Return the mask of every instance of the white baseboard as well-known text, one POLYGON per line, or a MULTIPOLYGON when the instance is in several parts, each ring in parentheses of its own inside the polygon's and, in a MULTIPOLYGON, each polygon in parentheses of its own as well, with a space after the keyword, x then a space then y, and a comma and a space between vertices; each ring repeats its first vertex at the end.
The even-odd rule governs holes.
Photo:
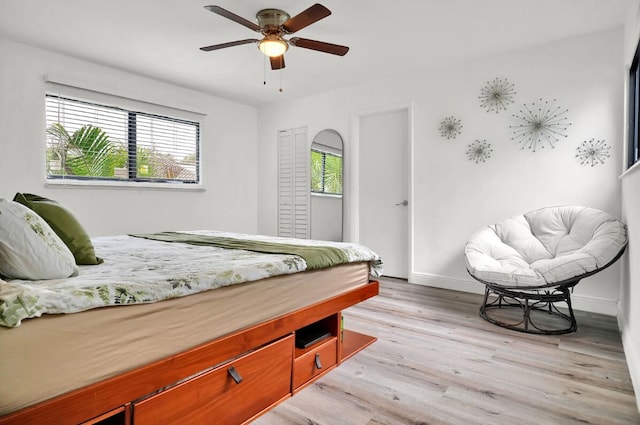
POLYGON ((624 320, 622 312, 619 311, 617 316, 618 318, 618 325, 620 330, 624 352, 632 383, 636 397, 636 405, 639 412, 640 412, 640 347, 636 347, 629 334, 627 325, 624 320))
POLYGON ((409 278, 409 282, 421 285, 471 293, 484 294, 485 289, 484 285, 470 278, 469 279, 455 278, 446 276, 427 273, 417 273, 413 272, 409 278))
POLYGON ((586 296, 578 294, 572 294, 571 298, 574 309, 589 312, 602 314, 610 316, 617 316, 618 310, 618 300, 605 299, 586 296))
MULTIPOLYGON (((422 285, 465 292, 471 293, 484 294, 484 285, 476 281, 471 278, 465 279, 427 273, 419 273, 413 272, 409 278, 409 282, 422 285)), ((572 294, 571 298, 574 309, 584 311, 612 316, 618 315, 618 301, 616 300, 598 298, 576 294, 572 294)))

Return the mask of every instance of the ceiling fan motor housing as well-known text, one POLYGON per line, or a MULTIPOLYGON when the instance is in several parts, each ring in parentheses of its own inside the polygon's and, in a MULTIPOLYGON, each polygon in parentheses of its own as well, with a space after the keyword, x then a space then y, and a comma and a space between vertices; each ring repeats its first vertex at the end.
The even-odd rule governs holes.
POLYGON ((290 19, 290 15, 282 10, 278 9, 268 8, 270 9, 264 9, 259 11, 256 15, 258 22, 263 34, 277 33, 281 32, 281 27, 286 21, 290 19))

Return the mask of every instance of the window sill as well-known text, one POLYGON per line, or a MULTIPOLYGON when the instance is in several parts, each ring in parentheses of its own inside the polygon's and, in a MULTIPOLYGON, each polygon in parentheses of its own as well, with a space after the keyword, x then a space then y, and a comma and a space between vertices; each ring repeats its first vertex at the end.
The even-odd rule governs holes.
POLYGON ((330 198, 340 198, 340 199, 344 196, 342 195, 330 194, 314 192, 311 192, 311 196, 323 197, 330 198))
POLYGON ((620 181, 621 180, 628 176, 637 172, 640 170, 640 161, 639 161, 622 173, 619 177, 620 181))
POLYGON ((45 180, 45 187, 50 188, 72 188, 95 189, 115 189, 119 190, 123 189, 146 190, 160 190, 183 191, 189 191, 204 192, 205 188, 201 184, 159 183, 135 182, 99 181, 83 181, 67 179, 57 179, 55 180, 45 180))

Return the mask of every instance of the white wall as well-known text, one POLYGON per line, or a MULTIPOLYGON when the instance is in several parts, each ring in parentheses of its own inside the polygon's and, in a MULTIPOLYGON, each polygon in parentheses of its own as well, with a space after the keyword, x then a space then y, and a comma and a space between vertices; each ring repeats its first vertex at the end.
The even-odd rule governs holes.
POLYGON ((0 197, 12 199, 16 192, 30 192, 58 200, 70 208, 92 236, 138 232, 204 228, 256 233, 257 229, 256 146, 257 108, 231 102, 139 76, 24 45, 0 38, 0 144, 0 197), (44 113, 45 75, 56 75, 84 86, 153 103, 206 113, 201 123, 201 153, 203 190, 195 191, 107 188, 45 187, 45 126, 44 113))
MULTIPOLYGON (((462 249, 469 236, 483 226, 513 215, 545 206, 568 204, 584 205, 602 209, 616 215, 620 215, 620 187, 618 179, 621 157, 623 85, 620 70, 622 59, 623 33, 621 29, 588 35, 436 70, 422 75, 410 75, 410 69, 406 78, 335 91, 285 104, 260 107, 258 116, 259 165, 258 229, 260 233, 276 234, 276 131, 282 129, 308 125, 310 135, 323 128, 334 128, 343 136, 345 144, 345 234, 350 235, 352 206, 350 200, 353 147, 350 119, 355 114, 392 105, 413 104, 413 192, 411 201, 414 235, 412 282, 479 292, 482 288, 468 277, 464 265, 462 249), (508 125, 516 123, 511 116, 524 103, 529 104, 541 97, 550 100, 557 99, 558 105, 569 109, 568 116, 572 124, 567 137, 554 149, 547 148, 535 153, 524 151, 509 139, 512 135, 508 125), (516 101, 505 114, 486 113, 479 105, 480 88, 495 77, 506 77, 516 85, 516 101), (579 165, 575 157, 576 147, 590 138, 603 139, 612 147, 612 157, 603 165, 591 168, 579 165), (493 157, 486 164, 476 164, 467 160, 465 154, 467 145, 476 139, 486 139, 494 148, 493 157), (461 119, 464 127, 462 135, 452 140, 443 139, 438 132, 439 121, 451 115, 461 119)), ((581 282, 574 292, 575 308, 616 315, 621 266, 617 264, 607 270, 581 282)))
POLYGON ((342 197, 318 195, 311 194, 311 239, 335 241, 342 241, 343 237, 342 214, 343 216, 342 197))
MULTIPOLYGON (((640 163, 621 176, 622 194, 622 216, 627 224, 629 239, 626 257, 623 266, 620 303, 619 321, 626 357, 634 386, 639 411, 640 409, 640 308, 640 246, 640 163)), ((640 37, 640 8, 630 11, 625 29, 624 60, 624 75, 628 76, 628 71, 640 37)), ((627 146, 628 129, 628 123, 626 119, 623 128, 625 132, 624 143, 620 143, 621 150, 627 146)), ((625 164, 622 169, 626 169, 625 164)))

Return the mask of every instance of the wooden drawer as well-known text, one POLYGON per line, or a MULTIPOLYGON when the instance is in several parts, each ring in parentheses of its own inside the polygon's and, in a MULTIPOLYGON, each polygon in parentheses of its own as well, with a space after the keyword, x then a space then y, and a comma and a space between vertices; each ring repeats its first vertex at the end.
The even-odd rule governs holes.
POLYGON ((79 425, 130 425, 130 411, 131 405, 127 403, 127 405, 119 407, 90 420, 83 422, 79 425))
POLYGON ((134 404, 134 425, 181 424, 201 424, 238 425, 290 395, 291 371, 293 348, 293 336, 291 335, 277 341, 151 397, 134 404), (232 367, 242 379, 237 384, 229 371, 232 367))
POLYGON ((337 362, 337 339, 335 336, 315 346, 311 347, 299 356, 300 350, 296 349, 296 357, 294 361, 293 376, 293 388, 294 390, 307 383, 313 378, 322 373, 332 368, 337 362), (322 366, 319 369, 318 365, 322 366))

